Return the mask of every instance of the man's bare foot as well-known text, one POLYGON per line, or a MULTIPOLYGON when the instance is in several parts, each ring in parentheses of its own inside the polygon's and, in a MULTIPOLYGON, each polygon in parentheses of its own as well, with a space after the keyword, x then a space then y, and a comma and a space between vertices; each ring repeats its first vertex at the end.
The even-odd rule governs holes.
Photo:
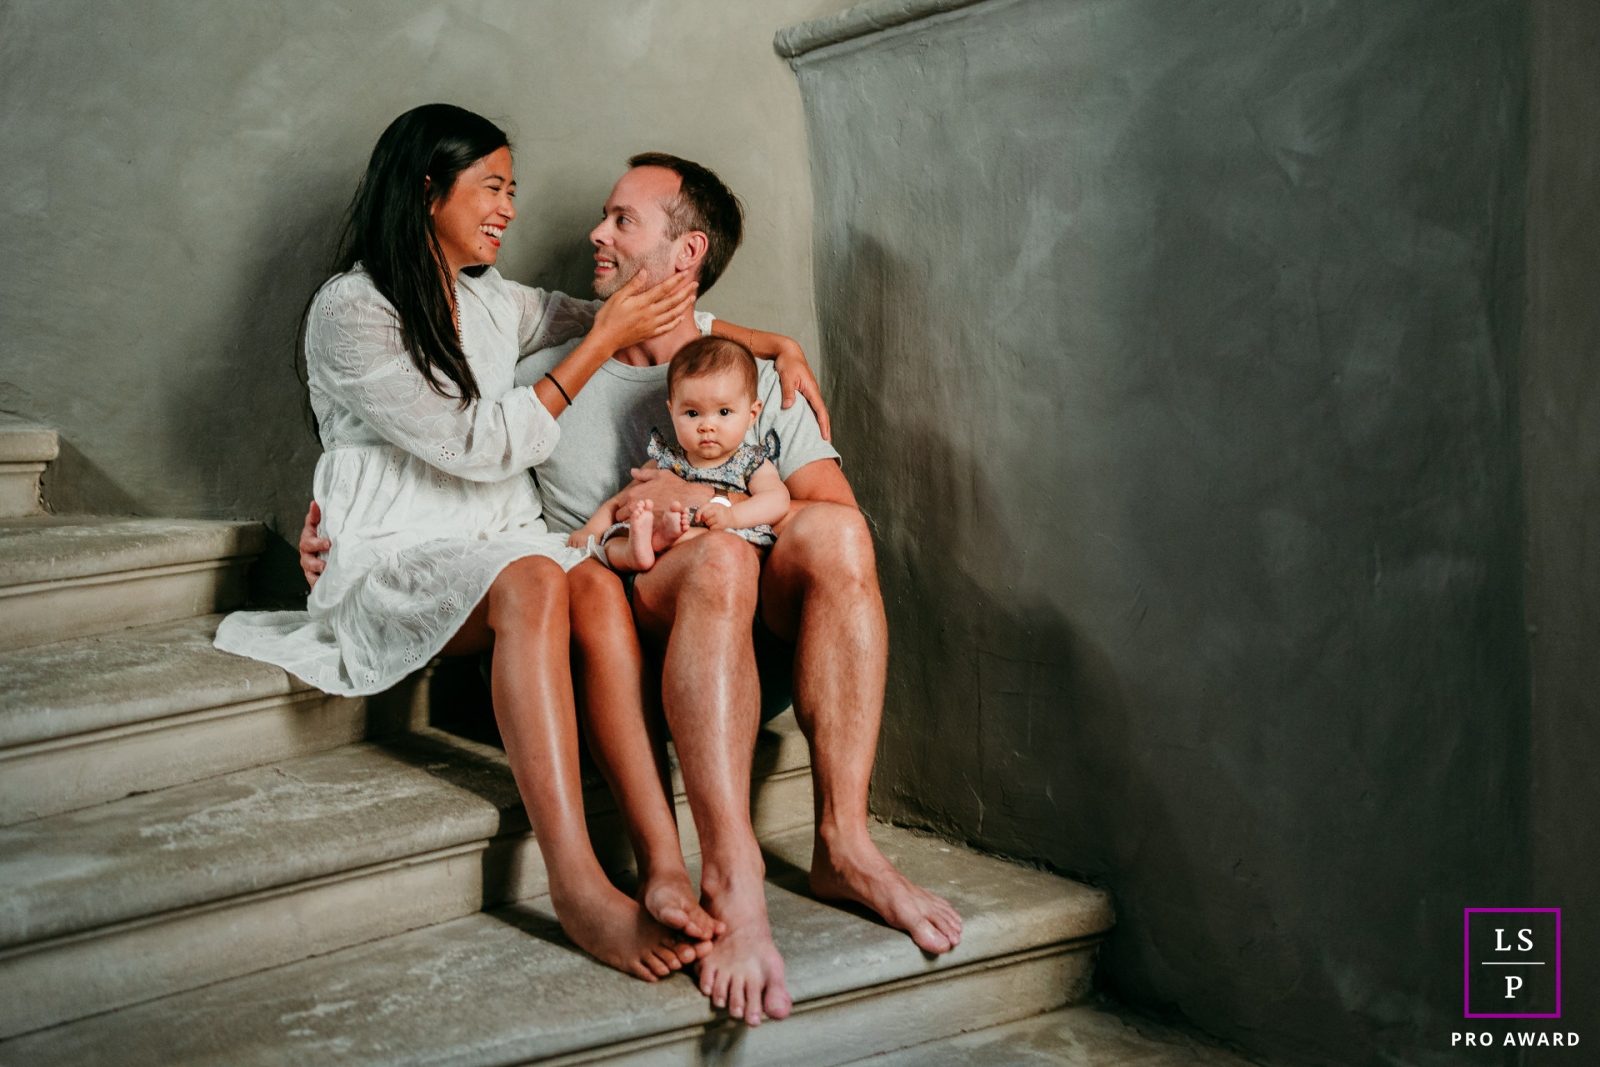
POLYGON ((630 526, 622 565, 636 571, 648 571, 655 563, 655 551, 653 545, 654 516, 651 502, 646 500, 635 504, 621 519, 630 526))
POLYGON ((673 545, 690 527, 686 507, 680 502, 673 502, 667 511, 654 526, 652 548, 658 554, 673 545))
POLYGON ((698 942, 710 941, 726 932, 726 924, 714 918, 702 908, 695 896, 687 871, 680 869, 668 872, 655 872, 641 880, 637 899, 655 919, 666 927, 683 932, 698 942))
POLYGON ((811 890, 820 899, 843 899, 862 904, 877 913, 891 926, 908 932, 919 948, 934 955, 948 952, 961 942, 962 922, 958 913, 946 900, 910 882, 882 855, 863 827, 856 835, 836 835, 830 844, 819 831, 815 839, 810 878, 811 890))
POLYGON ((687 943, 674 931, 659 923, 640 904, 607 884, 602 891, 572 894, 572 898, 556 905, 557 916, 564 931, 579 947, 608 965, 646 981, 655 982, 704 956, 710 949, 709 942, 687 943))
POLYGON ((741 1019, 752 1027, 760 1024, 764 1018, 781 1019, 788 1017, 793 1005, 786 986, 783 961, 771 936, 760 875, 751 884, 707 898, 707 910, 726 923, 726 932, 717 938, 698 962, 699 987, 718 1009, 726 1008, 732 1017, 741 1019))

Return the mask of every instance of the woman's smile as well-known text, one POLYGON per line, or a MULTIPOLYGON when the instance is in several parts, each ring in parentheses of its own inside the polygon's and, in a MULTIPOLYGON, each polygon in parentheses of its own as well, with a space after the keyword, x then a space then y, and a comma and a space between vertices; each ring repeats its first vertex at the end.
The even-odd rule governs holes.
POLYGON ((473 266, 492 265, 496 262, 506 228, 516 215, 514 204, 515 186, 510 148, 500 148, 462 170, 447 195, 430 208, 436 234, 452 274, 473 266))

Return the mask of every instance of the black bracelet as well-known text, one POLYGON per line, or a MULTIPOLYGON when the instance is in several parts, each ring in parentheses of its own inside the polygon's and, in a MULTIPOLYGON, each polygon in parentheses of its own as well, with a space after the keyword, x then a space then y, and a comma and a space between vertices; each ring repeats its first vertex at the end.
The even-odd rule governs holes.
POLYGON ((563 397, 569 408, 572 404, 572 400, 558 380, 554 379, 553 374, 547 372, 544 376, 547 379, 554 385, 563 397))

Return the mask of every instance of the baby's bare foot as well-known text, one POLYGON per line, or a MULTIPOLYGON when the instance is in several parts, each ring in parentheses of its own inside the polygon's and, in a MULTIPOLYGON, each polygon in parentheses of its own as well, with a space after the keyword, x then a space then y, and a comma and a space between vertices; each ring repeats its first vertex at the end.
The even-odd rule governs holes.
POLYGON ((681 502, 674 502, 654 526, 652 547, 656 553, 662 552, 673 545, 689 527, 687 510, 681 502))
POLYGON ((654 517, 651 502, 641 501, 628 512, 625 520, 629 525, 624 565, 636 571, 648 571, 654 564, 656 551, 653 547, 653 537, 654 517))

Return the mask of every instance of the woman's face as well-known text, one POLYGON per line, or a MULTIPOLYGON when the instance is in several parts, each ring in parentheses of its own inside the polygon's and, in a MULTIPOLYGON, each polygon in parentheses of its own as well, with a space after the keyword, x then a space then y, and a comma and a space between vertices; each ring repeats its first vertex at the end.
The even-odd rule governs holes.
POLYGON ((461 172, 447 195, 430 207, 436 233, 452 276, 465 268, 496 263, 504 230, 516 214, 513 203, 515 189, 510 148, 503 147, 477 160, 461 172))

